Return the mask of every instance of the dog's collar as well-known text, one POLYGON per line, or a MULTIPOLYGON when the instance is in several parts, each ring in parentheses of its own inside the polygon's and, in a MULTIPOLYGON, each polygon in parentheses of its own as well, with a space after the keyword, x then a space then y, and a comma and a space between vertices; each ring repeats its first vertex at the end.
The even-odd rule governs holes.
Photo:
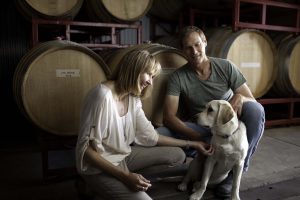
MULTIPOLYGON (((219 135, 218 136, 224 139, 227 139, 231 136, 229 135, 221 135, 223 136, 219 135)), ((230 135, 234 135, 238 130, 240 126, 241 122, 239 122, 238 125, 237 129, 230 135)))

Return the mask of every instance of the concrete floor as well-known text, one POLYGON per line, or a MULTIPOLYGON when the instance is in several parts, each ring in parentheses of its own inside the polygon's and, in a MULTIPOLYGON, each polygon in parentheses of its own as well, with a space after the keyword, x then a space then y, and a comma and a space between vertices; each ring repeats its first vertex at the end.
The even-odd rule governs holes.
MULTIPOLYGON (((248 172, 243 174, 241 185, 241 198, 244 200, 293 200, 300 199, 300 126, 293 126, 289 127, 266 129, 258 148, 254 155, 248 172)), ((79 200, 77 192, 75 188, 75 177, 66 177, 52 181, 43 182, 42 175, 41 155, 37 148, 27 148, 23 149, 0 149, 0 200, 17 200, 21 199, 26 200, 60 200, 65 199, 79 200)), ((156 200, 183 200, 188 199, 189 193, 185 193, 176 191, 177 182, 156 182, 148 193, 156 200)), ((208 190, 205 195, 205 199, 216 199, 211 191, 208 190)))
POLYGON ((243 175, 241 189, 244 190, 264 185, 292 179, 295 178, 300 177, 300 126, 293 126, 295 127, 280 128, 266 129, 263 137, 258 147, 257 151, 254 155, 251 163, 249 171, 243 175))

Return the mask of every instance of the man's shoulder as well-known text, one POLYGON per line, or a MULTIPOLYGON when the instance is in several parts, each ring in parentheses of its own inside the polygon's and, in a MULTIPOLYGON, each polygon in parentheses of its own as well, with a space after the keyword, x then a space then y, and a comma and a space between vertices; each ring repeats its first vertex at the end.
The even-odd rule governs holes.
POLYGON ((216 57, 209 57, 209 60, 213 63, 219 64, 230 63, 230 61, 228 59, 216 57))

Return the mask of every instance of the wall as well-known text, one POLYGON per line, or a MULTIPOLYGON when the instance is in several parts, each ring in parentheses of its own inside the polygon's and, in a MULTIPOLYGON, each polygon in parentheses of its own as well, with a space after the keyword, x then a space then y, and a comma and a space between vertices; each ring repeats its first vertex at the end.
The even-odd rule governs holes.
POLYGON ((2 120, 1 121, 1 132, 0 147, 15 146, 22 144, 31 144, 35 140, 33 128, 23 116, 20 112, 15 103, 13 95, 13 74, 20 59, 30 47, 30 32, 31 30, 30 23, 25 20, 19 13, 16 8, 13 1, 4 1, 0 8, 0 20, 1 28, 0 45, 1 49, 0 56, 0 73, 1 109, 2 120), (7 130, 9 131, 2 131, 7 130))

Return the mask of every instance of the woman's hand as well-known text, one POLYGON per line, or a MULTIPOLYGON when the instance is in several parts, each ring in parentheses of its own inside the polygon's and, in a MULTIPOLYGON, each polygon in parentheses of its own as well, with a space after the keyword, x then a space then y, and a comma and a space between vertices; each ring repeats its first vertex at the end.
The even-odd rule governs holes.
POLYGON ((146 191, 152 186, 150 182, 150 181, 145 178, 140 174, 134 173, 129 172, 126 178, 125 183, 126 184, 132 189, 135 191, 146 191))
POLYGON ((213 155, 214 151, 214 147, 213 149, 212 145, 206 143, 201 141, 189 141, 193 144, 190 145, 194 148, 200 153, 207 156, 213 155))

